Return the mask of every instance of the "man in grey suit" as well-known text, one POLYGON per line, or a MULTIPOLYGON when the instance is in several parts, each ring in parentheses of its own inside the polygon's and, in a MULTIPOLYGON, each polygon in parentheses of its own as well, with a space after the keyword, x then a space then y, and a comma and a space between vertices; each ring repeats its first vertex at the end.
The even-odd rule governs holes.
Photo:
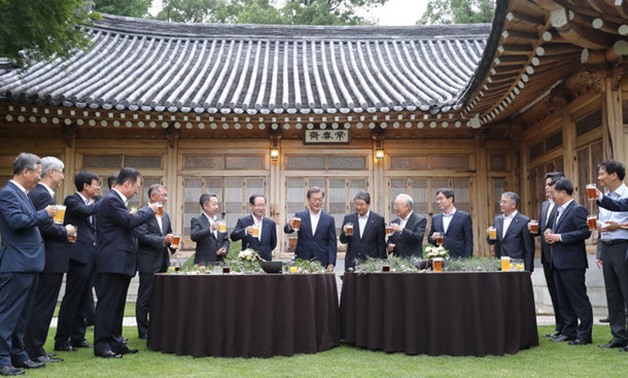
POLYGON ((419 257, 422 253, 422 242, 427 222, 426 218, 419 216, 413 212, 413 199, 407 194, 399 194, 396 198, 394 204, 394 210, 397 216, 391 223, 393 233, 388 240, 387 248, 388 252, 401 257, 419 257))
POLYGON ((341 243, 348 244, 345 260, 345 271, 355 268, 356 262, 365 260, 367 256, 378 258, 384 258, 386 254, 385 250, 386 246, 385 241, 385 225, 384 218, 380 215, 370 210, 370 204, 371 198, 369 192, 359 191, 354 195, 354 205, 356 212, 345 215, 339 239, 341 243), (349 233, 347 229, 349 224, 351 224, 351 232, 349 233))
MULTIPOLYGON (((164 210, 161 216, 157 215, 135 229, 135 233, 138 241, 138 258, 137 269, 139 273, 139 285, 136 306, 136 318, 138 330, 138 338, 147 340, 148 328, 148 319, 154 282, 154 273, 166 272, 169 264, 170 256, 169 246, 172 242, 173 236, 169 215, 164 210)), ((150 204, 161 203, 164 208, 169 197, 167 190, 163 185, 155 184, 150 186, 147 192, 150 204)))
POLYGON ((530 218, 516 211, 521 197, 513 192, 506 192, 501 195, 500 208, 502 214, 494 218, 493 227, 496 229, 497 239, 489 239, 487 230, 487 239, 488 243, 495 246, 495 257, 510 256, 510 258, 524 259, 524 266, 526 271, 532 272, 534 267, 534 239, 527 227, 530 218))
POLYGON ((200 195, 199 202, 203 212, 198 216, 191 219, 191 237, 192 241, 196 242, 196 251, 194 260, 194 264, 212 264, 223 261, 229 250, 229 238, 226 230, 222 233, 219 228, 220 220, 217 215, 219 206, 216 194, 204 194, 200 195))
POLYGON ((45 259, 44 241, 37 226, 52 223, 51 217, 57 213, 56 206, 48 205, 37 211, 26 193, 37 185, 41 177, 41 162, 38 156, 28 153, 20 153, 13 163, 13 177, 5 187, 0 190, 0 233, 2 242, 0 246, 0 375, 17 375, 24 374, 23 368, 42 368, 45 363, 32 361, 24 348, 24 338, 27 322, 30 316, 37 286, 38 274, 44 269, 45 259))

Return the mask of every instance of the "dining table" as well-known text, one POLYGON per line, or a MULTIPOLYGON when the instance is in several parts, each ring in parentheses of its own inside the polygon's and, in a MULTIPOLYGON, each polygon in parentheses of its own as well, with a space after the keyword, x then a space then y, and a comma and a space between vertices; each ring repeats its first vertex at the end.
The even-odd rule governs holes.
POLYGON ((445 355, 458 356, 479 356, 513 354, 521 350, 539 345, 533 289, 529 272, 435 272, 413 273, 374 272, 370 273, 345 273, 343 278, 340 309, 341 339, 347 343, 371 350, 379 350, 387 352, 400 352, 410 355, 423 354, 433 356, 445 355))
POLYGON ((164 273, 155 275, 154 289, 150 311, 149 330, 147 345, 150 350, 180 355, 228 357, 256 357, 289 356, 301 353, 309 354, 328 350, 339 345, 340 328, 337 284, 334 274, 233 274, 174 274, 164 273))

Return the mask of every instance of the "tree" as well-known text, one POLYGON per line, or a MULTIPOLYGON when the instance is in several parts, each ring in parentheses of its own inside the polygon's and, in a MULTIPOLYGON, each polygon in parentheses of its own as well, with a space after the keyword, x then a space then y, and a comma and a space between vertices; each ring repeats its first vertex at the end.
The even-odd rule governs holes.
POLYGON ((63 58, 68 57, 72 54, 74 49, 87 46, 89 41, 87 37, 81 30, 79 25, 87 23, 90 19, 89 9, 85 5, 84 0, 43 0, 35 1, 13 0, 0 0, 0 56, 21 64, 30 59, 45 60, 55 56, 63 58))
POLYGON ((94 10, 99 12, 116 15, 141 18, 146 16, 153 0, 94 0, 94 10))
POLYGON ((480 23, 490 23, 493 19, 495 8, 495 0, 429 0, 426 11, 417 23, 421 25, 430 24, 457 24, 480 23))
POLYGON ((156 18, 160 20, 176 22, 194 22, 199 23, 212 21, 212 15, 217 8, 223 4, 224 0, 162 0, 163 8, 158 14, 156 18))

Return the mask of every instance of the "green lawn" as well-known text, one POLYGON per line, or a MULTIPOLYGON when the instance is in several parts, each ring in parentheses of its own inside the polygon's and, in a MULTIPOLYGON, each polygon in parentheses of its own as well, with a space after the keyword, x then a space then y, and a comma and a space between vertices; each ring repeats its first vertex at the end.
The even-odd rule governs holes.
MULTIPOLYGON (((402 354, 391 354, 364 350, 345 344, 326 352, 310 355, 300 355, 267 359, 215 358, 195 358, 148 351, 143 341, 138 339, 135 327, 125 327, 125 336, 129 338, 129 346, 141 349, 139 354, 126 356, 119 360, 94 359, 92 349, 69 353, 58 353, 66 362, 48 365, 45 369, 29 370, 26 374, 33 377, 137 377, 141 376, 226 377, 262 377, 271 376, 290 377, 294 376, 313 377, 386 377, 445 376, 483 377, 488 376, 511 377, 622 377, 628 373, 628 353, 600 349, 595 345, 607 342, 610 338, 609 326, 595 325, 594 330, 594 345, 576 347, 550 341, 540 335, 551 332, 552 326, 539 326, 540 346, 514 355, 483 357, 447 357, 409 356, 402 354)), ((49 336, 47 349, 52 352, 52 342, 49 336)), ((91 328, 88 340, 92 340, 91 328)))

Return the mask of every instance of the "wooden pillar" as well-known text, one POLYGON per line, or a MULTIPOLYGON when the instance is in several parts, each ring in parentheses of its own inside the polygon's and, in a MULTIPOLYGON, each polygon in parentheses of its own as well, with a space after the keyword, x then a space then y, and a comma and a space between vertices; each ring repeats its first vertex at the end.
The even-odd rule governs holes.
POLYGON ((606 77, 603 89, 603 121, 602 123, 604 131, 603 136, 603 144, 605 147, 605 158, 611 158, 625 163, 626 152, 625 151, 624 130, 622 108, 621 91, 614 83, 616 82, 613 77, 606 77))
POLYGON ((564 173, 575 185, 578 181, 578 175, 575 150, 576 144, 576 134, 574 122, 571 118, 568 107, 563 107, 561 114, 561 126, 563 133, 563 147, 564 173))
POLYGON ((472 183, 472 203, 476 204, 474 211, 473 227, 474 239, 474 256, 491 256, 490 251, 490 247, 486 241, 486 229, 492 222, 492 218, 488 211, 491 199, 488 193, 490 193, 489 188, 490 178, 488 174, 488 164, 486 142, 483 134, 476 137, 475 149, 476 163, 476 176, 472 183))

